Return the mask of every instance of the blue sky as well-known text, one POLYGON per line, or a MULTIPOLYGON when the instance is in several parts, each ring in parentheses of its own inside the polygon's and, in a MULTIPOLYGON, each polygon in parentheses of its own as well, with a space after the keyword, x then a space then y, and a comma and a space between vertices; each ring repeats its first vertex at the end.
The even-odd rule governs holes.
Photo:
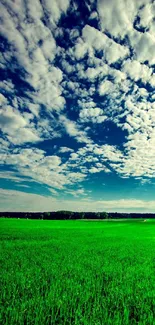
POLYGON ((0 9, 1 23, 0 96, 1 157, 0 161, 1 195, 1 211, 48 211, 59 210, 90 211, 155 212, 155 36, 155 3, 151 0, 96 0, 79 1, 71 0, 15 0, 1 0, 0 9))

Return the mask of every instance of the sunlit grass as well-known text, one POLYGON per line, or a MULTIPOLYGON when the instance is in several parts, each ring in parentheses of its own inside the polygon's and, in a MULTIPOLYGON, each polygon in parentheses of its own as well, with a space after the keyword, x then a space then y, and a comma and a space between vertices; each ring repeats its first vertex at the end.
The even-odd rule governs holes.
POLYGON ((122 325, 133 324, 148 325, 155 324, 155 222, 130 221, 120 222, 94 222, 72 221, 53 221, 0 219, 1 257, 1 296, 2 304, 1 323, 9 325, 25 324, 46 325, 97 325, 101 324, 122 325))

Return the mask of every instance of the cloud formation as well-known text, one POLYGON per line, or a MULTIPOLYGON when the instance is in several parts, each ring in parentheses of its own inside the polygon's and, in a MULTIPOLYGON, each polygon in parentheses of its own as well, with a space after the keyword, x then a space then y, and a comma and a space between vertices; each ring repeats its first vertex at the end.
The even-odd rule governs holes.
POLYGON ((103 0, 91 1, 89 5, 84 0, 82 8, 80 1, 56 0, 15 1, 2 0, 0 13, 1 17, 1 48, 0 67, 1 71, 0 92, 1 166, 6 172, 7 177, 17 182, 16 174, 48 187, 53 197, 60 189, 65 194, 76 196, 90 195, 91 186, 97 187, 100 178, 110 177, 124 179, 138 179, 141 184, 152 184, 155 177, 155 109, 154 101, 155 77, 154 69, 155 61, 155 3, 150 0, 129 1, 125 0, 103 0))
POLYGON ((113 211, 124 212, 122 211, 132 212, 135 208, 137 212, 148 211, 153 212, 155 208, 155 201, 149 201, 149 202, 141 200, 133 200, 135 199, 127 200, 116 200, 106 201, 102 200, 98 201, 93 201, 85 199, 81 202, 81 200, 75 199, 71 201, 63 200, 59 200, 56 198, 47 197, 39 195, 26 193, 18 191, 14 191, 10 190, 11 191, 1 189, 0 196, 1 207, 1 211, 9 211, 5 208, 9 206, 12 211, 24 211, 31 212, 36 211, 40 212, 49 211, 68 210, 75 211, 86 211, 90 212, 90 210, 94 212, 106 210, 107 211, 113 211), (15 201, 18 196, 18 206, 17 208, 15 201))

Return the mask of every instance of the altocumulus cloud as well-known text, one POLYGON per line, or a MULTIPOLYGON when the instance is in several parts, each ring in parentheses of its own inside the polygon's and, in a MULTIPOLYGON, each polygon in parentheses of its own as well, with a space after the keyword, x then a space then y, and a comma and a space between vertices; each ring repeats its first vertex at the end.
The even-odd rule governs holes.
POLYGON ((77 209, 81 199, 81 210, 110 209, 124 209, 155 210, 153 195, 155 188, 155 81, 154 69, 155 65, 155 3, 151 0, 112 0, 82 1, 66 0, 20 1, 1 0, 0 8, 1 22, 1 48, 0 67, 1 71, 0 92, 1 162, 2 198, 9 209, 19 210, 10 198, 17 194, 21 200, 20 209, 35 210, 40 197, 40 209, 44 210, 46 204, 52 209, 77 209), (143 191, 143 200, 140 199, 143 191))

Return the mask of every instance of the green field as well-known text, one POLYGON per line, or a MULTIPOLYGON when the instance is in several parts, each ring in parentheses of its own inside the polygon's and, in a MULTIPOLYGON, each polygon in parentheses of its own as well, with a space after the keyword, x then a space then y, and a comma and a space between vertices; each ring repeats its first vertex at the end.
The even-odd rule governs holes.
POLYGON ((115 222, 59 221, 25 220, 11 219, 0 219, 1 266, 1 297, 2 303, 0 323, 10 325, 28 325, 32 324, 39 325, 98 325, 102 324, 109 325, 145 324, 150 325, 155 323, 155 221, 120 221, 115 222))

